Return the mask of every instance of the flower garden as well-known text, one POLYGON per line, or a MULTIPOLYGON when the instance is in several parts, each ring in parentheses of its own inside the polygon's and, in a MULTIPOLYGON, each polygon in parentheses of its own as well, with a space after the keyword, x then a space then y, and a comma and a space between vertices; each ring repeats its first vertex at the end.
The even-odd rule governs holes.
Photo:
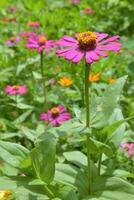
POLYGON ((0 26, 1 30, 0 49, 0 200, 122 200, 134 200, 134 57, 134 37, 133 33, 134 23, 134 2, 130 0, 100 0, 96 1, 91 0, 0 0, 0 26))

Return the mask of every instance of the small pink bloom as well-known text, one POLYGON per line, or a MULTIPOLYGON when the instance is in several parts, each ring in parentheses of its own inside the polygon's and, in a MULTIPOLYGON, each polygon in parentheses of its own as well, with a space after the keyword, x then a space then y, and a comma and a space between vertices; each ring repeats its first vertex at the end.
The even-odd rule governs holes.
POLYGON ((40 22, 34 21, 36 22, 33 22, 31 21, 27 23, 27 27, 28 26, 35 28, 39 28, 40 26, 40 22))
POLYGON ((17 10, 16 6, 8 6, 7 9, 8 12, 11 13, 15 13, 17 10))
POLYGON ((49 112, 45 113, 41 113, 40 118, 40 120, 45 121, 46 121, 50 122, 52 126, 57 126, 61 125, 61 123, 70 119, 71 119, 71 114, 68 112, 67 111, 65 108, 60 105, 59 105, 55 107, 54 107, 47 111, 49 112))
POLYGON ((121 144, 120 147, 127 150, 129 155, 133 157, 134 155, 134 143, 123 143, 125 144, 121 144))
POLYGON ((90 8, 86 8, 83 10, 84 14, 85 14, 89 15, 93 13, 93 10, 90 8))
POLYGON ((15 36, 11 37, 4 43, 9 46, 14 46, 16 43, 21 41, 20 37, 13 37, 15 36))
POLYGON ((46 36, 45 34, 43 35, 37 35, 36 37, 32 38, 28 38, 26 45, 27 48, 33 49, 37 49, 39 53, 43 51, 45 49, 49 49, 54 47, 55 43, 53 40, 48 40, 47 41, 46 36))
POLYGON ((19 94, 23 94, 27 93, 27 88, 24 86, 18 85, 10 86, 12 85, 7 85, 5 89, 5 91, 7 94, 14 95, 19 94))
POLYGON ((24 32, 20 32, 19 35, 20 37, 29 38, 36 37, 36 33, 35 32, 27 31, 22 31, 24 32))
POLYGON ((56 52, 59 57, 62 57, 68 60, 74 62, 72 63, 77 63, 81 61, 83 57, 85 57, 86 63, 90 64, 100 59, 100 56, 105 57, 107 57, 108 56, 106 52, 104 51, 110 51, 119 52, 121 47, 121 45, 119 42, 119 40, 120 36, 114 36, 107 39, 108 35, 107 33, 103 33, 93 32, 87 31, 89 32, 84 32, 76 34, 76 39, 73 38, 69 36, 63 36, 56 44, 63 48, 61 49, 56 52))
POLYGON ((75 4, 75 5, 80 3, 80 0, 71 0, 71 4, 75 4))

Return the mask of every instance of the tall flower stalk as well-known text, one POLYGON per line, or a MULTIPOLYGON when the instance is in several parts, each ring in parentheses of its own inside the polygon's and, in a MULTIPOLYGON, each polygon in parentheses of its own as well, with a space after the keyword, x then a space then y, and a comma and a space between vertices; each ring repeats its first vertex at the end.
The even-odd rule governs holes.
MULTIPOLYGON (((85 97, 86 113, 86 127, 91 129, 90 124, 90 104, 89 100, 90 102, 89 95, 90 95, 89 92, 89 86, 90 82, 89 81, 89 77, 91 65, 88 65, 86 62, 85 65, 85 97)), ((91 185, 92 187, 92 165, 91 161, 90 148, 89 133, 87 133, 86 137, 87 153, 87 157, 88 165, 87 170, 88 176, 88 180, 89 194, 93 193, 92 192, 91 185)))
MULTIPOLYGON (((87 31, 88 32, 84 32, 76 34, 76 38, 73 38, 69 36, 63 36, 57 43, 57 45, 61 46, 63 48, 56 51, 58 52, 56 52, 59 57, 62 57, 76 64, 77 63, 81 61, 84 56, 86 62, 85 67, 85 93, 86 115, 86 126, 89 130, 91 134, 90 115, 90 105, 89 82, 89 78, 91 65, 92 63, 97 61, 102 57, 107 57, 108 55, 106 51, 108 51, 119 52, 121 48, 120 49, 121 45, 119 41, 120 36, 115 36, 108 38, 107 39, 108 35, 107 33, 102 33, 87 31)), ((88 167, 87 166, 88 174, 88 178, 89 194, 92 194, 92 179, 93 181, 92 172, 92 165, 90 147, 90 135, 88 132, 86 141, 87 145, 87 149, 88 167)), ((101 157, 100 157, 98 169, 98 173, 100 174, 101 161, 101 157)))
POLYGON ((45 80, 45 76, 43 66, 43 52, 44 51, 40 52, 40 67, 42 78, 43 91, 44 99, 44 110, 48 109, 47 108, 47 94, 45 80))

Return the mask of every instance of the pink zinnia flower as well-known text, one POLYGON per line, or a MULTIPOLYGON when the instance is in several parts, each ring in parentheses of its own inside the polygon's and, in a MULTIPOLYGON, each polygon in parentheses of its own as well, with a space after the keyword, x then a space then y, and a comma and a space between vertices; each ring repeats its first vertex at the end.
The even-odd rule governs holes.
POLYGON ((79 4, 80 2, 80 0, 71 0, 71 3, 74 4, 79 4))
POLYGON ((19 35, 21 37, 27 38, 36 37, 36 33, 35 32, 27 31, 22 31, 24 32, 20 32, 19 35))
POLYGON ((54 126, 58 126, 62 124, 61 123, 70 119, 71 118, 71 114, 68 112, 67 111, 65 108, 60 105, 59 105, 55 107, 54 107, 47 111, 49 112, 45 113, 41 113, 40 118, 40 120, 45 121, 47 121, 51 123, 53 127, 54 126))
POLYGON ((7 9, 7 11, 11 13, 15 13, 17 10, 16 6, 8 6, 7 9))
POLYGON ((127 150, 129 155, 132 156, 134 156, 134 143, 123 143, 125 144, 121 144, 120 147, 127 150))
POLYGON ((9 46, 14 46, 16 43, 21 41, 20 37, 14 37, 14 36, 10 38, 4 43, 9 46))
POLYGON ((84 56, 85 58, 87 63, 90 64, 94 62, 99 60, 99 56, 107 57, 107 53, 105 51, 109 50, 110 51, 119 52, 120 50, 121 45, 119 42, 119 40, 120 36, 114 36, 104 40, 104 38, 107 38, 109 34, 105 33, 91 32, 87 31, 89 32, 84 32, 76 34, 76 38, 78 39, 75 39, 69 36, 63 36, 56 44, 62 47, 66 47, 66 48, 59 50, 57 50, 57 54, 59 57, 63 57, 68 60, 72 61, 74 63, 78 63, 84 56))
POLYGON ((40 22, 34 21, 36 22, 33 22, 31 21, 27 23, 27 27, 28 26, 35 28, 39 28, 40 26, 40 22))
POLYGON ((10 86, 12 85, 7 85, 5 89, 5 91, 7 94, 14 95, 19 94, 23 94, 27 93, 27 88, 24 86, 18 85, 10 86))
POLYGON ((27 48, 33 49, 37 49, 39 53, 43 51, 45 49, 53 48, 54 47, 54 43, 56 43, 52 40, 48 40, 47 41, 46 36, 45 34, 43 35, 37 35, 36 37, 32 38, 28 38, 26 45, 27 48))
POLYGON ((90 8, 86 8, 83 10, 84 14, 87 14, 88 15, 93 13, 93 10, 90 8))

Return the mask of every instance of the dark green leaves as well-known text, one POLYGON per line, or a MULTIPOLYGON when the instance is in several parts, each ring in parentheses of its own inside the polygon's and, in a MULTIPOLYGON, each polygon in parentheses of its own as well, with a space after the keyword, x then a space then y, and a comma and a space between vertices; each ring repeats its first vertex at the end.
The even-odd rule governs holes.
POLYGON ((44 138, 44 140, 36 144, 35 148, 33 149, 31 153, 32 163, 33 168, 35 171, 37 178, 45 182, 46 183, 50 183, 53 179, 55 171, 55 159, 56 147, 56 143, 55 139, 51 134, 47 134, 44 138))

